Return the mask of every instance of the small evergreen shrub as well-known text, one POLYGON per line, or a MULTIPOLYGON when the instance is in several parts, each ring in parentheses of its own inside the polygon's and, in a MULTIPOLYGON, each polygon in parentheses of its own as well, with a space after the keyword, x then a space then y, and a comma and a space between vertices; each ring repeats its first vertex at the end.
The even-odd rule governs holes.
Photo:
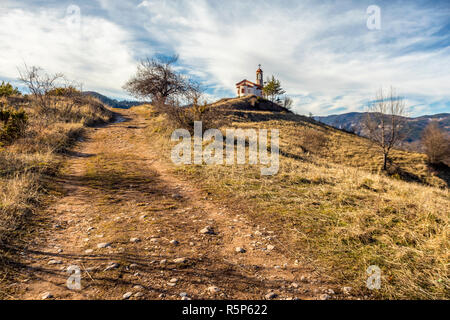
POLYGON ((0 111, 0 144, 10 143, 18 138, 24 133, 28 119, 25 111, 21 110, 18 111, 6 108, 2 108, 0 111))
POLYGON ((18 89, 13 87, 10 83, 6 83, 2 81, 1 85, 0 86, 0 97, 7 97, 13 95, 19 95, 21 94, 19 90, 18 89))

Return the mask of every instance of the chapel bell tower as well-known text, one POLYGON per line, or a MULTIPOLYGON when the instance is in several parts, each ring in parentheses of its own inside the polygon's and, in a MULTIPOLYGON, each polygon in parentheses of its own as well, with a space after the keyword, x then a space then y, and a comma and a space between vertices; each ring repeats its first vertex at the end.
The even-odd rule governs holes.
POLYGON ((257 84, 262 87, 264 86, 263 81, 263 72, 261 68, 261 64, 259 64, 258 67, 259 67, 257 71, 256 72, 256 84, 257 84))

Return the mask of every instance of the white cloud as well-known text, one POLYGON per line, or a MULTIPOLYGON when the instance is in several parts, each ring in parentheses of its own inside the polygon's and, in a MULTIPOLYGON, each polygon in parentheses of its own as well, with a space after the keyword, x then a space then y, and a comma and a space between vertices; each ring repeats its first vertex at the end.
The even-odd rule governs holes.
POLYGON ((273 74, 279 77, 287 90, 300 104, 301 96, 315 97, 308 105, 296 104, 300 112, 327 113, 335 109, 357 110, 363 101, 370 99, 379 87, 393 85, 404 95, 427 95, 430 102, 450 97, 447 87, 450 82, 450 75, 442 66, 448 66, 450 61, 449 48, 427 52, 413 52, 403 55, 397 53, 410 45, 427 42, 432 33, 438 30, 438 23, 443 17, 442 12, 424 12, 412 7, 391 7, 385 10, 383 29, 379 31, 369 31, 366 27, 365 6, 356 4, 345 10, 336 10, 335 5, 306 5, 278 6, 265 2, 252 3, 239 1, 228 1, 218 6, 206 1, 187 2, 147 1, 140 4, 148 10, 149 20, 145 26, 150 34, 157 35, 159 41, 179 52, 185 63, 208 74, 208 79, 234 93, 234 83, 244 78, 253 79, 257 64, 262 62, 266 75, 273 74), (336 96, 344 97, 333 101, 336 96))
POLYGON ((77 18, 71 14, 66 16, 66 10, 34 10, 12 9, 0 13, 0 60, 2 64, 1 77, 17 78, 18 74, 17 67, 22 67, 25 62, 28 66, 37 65, 52 73, 62 72, 70 79, 84 83, 86 90, 98 90, 107 94, 124 96, 121 87, 128 76, 135 71, 135 64, 130 48, 126 45, 130 37, 126 32, 115 24, 102 18, 82 14, 80 24, 77 26, 77 18))
POLYGON ((370 100, 379 87, 392 85, 414 105, 413 114, 433 111, 433 104, 444 105, 450 101, 448 86, 450 82, 450 48, 444 45, 428 49, 439 42, 448 43, 448 34, 435 34, 449 22, 450 6, 432 4, 425 8, 413 3, 387 2, 381 6, 382 30, 372 32, 366 28, 366 8, 373 3, 348 2, 286 1, 222 1, 152 0, 125 2, 98 0, 95 7, 90 1, 83 5, 82 0, 82 33, 79 37, 68 34, 64 19, 64 9, 41 9, 34 7, 16 10, 8 9, 0 13, 0 60, 7 63, 0 72, 0 76, 15 77, 17 65, 25 61, 29 64, 38 64, 52 71, 64 71, 69 76, 85 83, 88 88, 119 95, 121 86, 135 70, 136 59, 156 53, 180 53, 182 69, 190 74, 203 79, 210 88, 210 97, 233 96, 235 83, 245 78, 254 80, 256 67, 260 62, 267 77, 273 74, 280 79, 287 92, 294 98, 297 111, 304 113, 311 112, 316 115, 360 110, 366 100, 370 100))

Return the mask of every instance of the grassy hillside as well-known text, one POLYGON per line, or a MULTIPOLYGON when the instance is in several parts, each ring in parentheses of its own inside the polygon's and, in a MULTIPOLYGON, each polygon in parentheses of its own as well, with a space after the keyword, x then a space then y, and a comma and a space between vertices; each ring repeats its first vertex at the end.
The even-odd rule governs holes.
MULTIPOLYGON (((283 111, 265 111, 245 98, 220 101, 212 105, 220 110, 220 116, 229 118, 232 127, 280 129, 280 170, 275 176, 260 176, 259 166, 247 165, 185 165, 172 168, 177 174, 196 183, 207 191, 212 199, 240 209, 257 224, 274 231, 285 254, 316 266, 323 276, 344 286, 351 286, 354 292, 376 298, 417 298, 426 299, 449 298, 448 251, 448 226, 450 199, 446 179, 427 169, 424 155, 399 151, 393 153, 396 165, 390 176, 380 172, 381 158, 366 139, 331 128, 304 117, 283 111), (376 265, 382 269, 382 285, 380 290, 368 290, 364 284, 367 278, 366 269, 371 265, 376 265)), ((163 156, 169 160, 172 143, 169 139, 172 129, 164 116, 154 114, 150 107, 141 107, 140 112, 153 121, 147 132, 149 143, 160 143, 163 156)))

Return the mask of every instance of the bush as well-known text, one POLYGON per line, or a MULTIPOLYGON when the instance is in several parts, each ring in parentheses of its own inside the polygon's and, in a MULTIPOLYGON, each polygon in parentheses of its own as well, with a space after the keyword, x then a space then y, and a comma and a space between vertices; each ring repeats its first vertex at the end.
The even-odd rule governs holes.
POLYGON ((219 128, 226 124, 226 120, 220 113, 219 108, 209 105, 205 102, 202 104, 198 104, 195 98, 193 105, 190 107, 164 106, 164 108, 156 108, 159 113, 166 114, 167 118, 173 127, 186 129, 193 134, 194 132, 194 121, 202 121, 202 132, 212 128, 219 128))
POLYGON ((58 87, 53 89, 46 93, 46 94, 50 96, 67 97, 72 97, 76 96, 81 95, 81 92, 74 87, 73 86, 69 86, 67 87, 58 87))
POLYGON ((19 95, 21 94, 19 90, 18 89, 13 87, 10 83, 6 83, 2 81, 1 85, 0 86, 0 97, 8 97, 12 95, 19 95))
POLYGON ((0 110, 0 119, 1 123, 0 132, 0 143, 2 142, 6 143, 10 143, 15 140, 19 137, 24 133, 27 122, 27 117, 26 113, 22 110, 18 111, 4 108, 0 110))
POLYGON ((450 158, 450 136, 445 131, 441 129, 436 121, 432 121, 425 129, 423 133, 421 141, 425 152, 428 158, 429 164, 438 164, 447 162, 450 158))
POLYGON ((327 145, 329 141, 328 137, 318 129, 314 129, 309 127, 304 127, 300 132, 300 142, 302 149, 306 152, 316 153, 320 153, 327 145))

